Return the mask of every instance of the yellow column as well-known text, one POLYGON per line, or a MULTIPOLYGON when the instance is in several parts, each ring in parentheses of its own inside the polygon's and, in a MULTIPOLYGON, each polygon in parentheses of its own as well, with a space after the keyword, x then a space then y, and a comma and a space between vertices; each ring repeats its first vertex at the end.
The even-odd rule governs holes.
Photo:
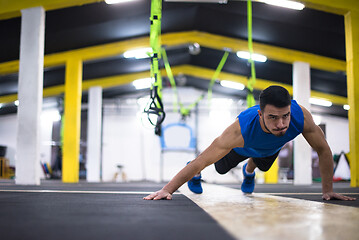
POLYGON ((274 184, 278 183, 278 173, 279 169, 278 162, 278 158, 277 158, 271 167, 266 173, 265 171, 264 177, 265 179, 265 183, 270 184, 274 184))
POLYGON ((66 63, 65 90, 65 100, 64 113, 65 117, 64 132, 63 155, 62 166, 62 181, 68 183, 77 183, 79 180, 79 156, 80 138, 81 108, 82 86, 82 60, 78 59, 69 59, 66 63))
POLYGON ((348 101, 350 106, 349 115, 349 129, 350 151, 351 184, 352 187, 358 187, 359 185, 359 135, 359 96, 357 95, 359 92, 359 12, 355 11, 349 11, 345 16, 345 26, 346 48, 347 74, 347 89, 348 101))

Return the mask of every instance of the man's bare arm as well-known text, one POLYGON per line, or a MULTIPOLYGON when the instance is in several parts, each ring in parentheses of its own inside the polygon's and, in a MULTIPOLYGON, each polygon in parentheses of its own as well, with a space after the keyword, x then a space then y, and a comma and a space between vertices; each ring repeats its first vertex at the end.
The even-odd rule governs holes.
POLYGON ((318 154, 319 158, 319 162, 320 172, 322 180, 322 187, 323 199, 328 200, 332 199, 351 200, 355 200, 355 198, 352 198, 338 194, 333 192, 333 159, 331 150, 326 140, 323 132, 314 122, 312 116, 308 110, 303 107, 302 108, 304 115, 304 128, 302 133, 304 137, 311 146, 318 154))
POLYGON ((236 147, 243 147, 244 143, 243 137, 242 137, 238 120, 237 120, 232 124, 218 137, 212 142, 212 144, 195 159, 192 161, 177 174, 168 184, 164 186, 161 190, 144 197, 145 200, 151 200, 168 199, 168 200, 172 198, 172 193, 174 192, 181 186, 188 181, 195 175, 201 171, 206 167, 214 163, 219 160, 223 157, 232 149, 236 147))

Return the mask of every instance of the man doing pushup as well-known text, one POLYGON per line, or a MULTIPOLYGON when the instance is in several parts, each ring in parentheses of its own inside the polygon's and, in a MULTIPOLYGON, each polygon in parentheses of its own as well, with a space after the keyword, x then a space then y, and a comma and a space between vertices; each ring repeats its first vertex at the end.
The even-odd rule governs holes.
POLYGON ((149 195, 143 198, 146 200, 172 199, 172 193, 176 191, 181 185, 188 181, 188 185, 191 190, 196 193, 202 193, 201 180, 201 170, 214 163, 216 171, 221 174, 225 174, 231 169, 235 167, 241 162, 249 158, 248 162, 243 167, 243 171, 244 179, 240 189, 245 193, 252 193, 255 185, 255 173, 254 171, 256 167, 263 171, 268 171, 277 157, 281 148, 287 143, 300 134, 302 134, 311 147, 318 153, 319 158, 320 172, 322 179, 322 198, 326 200, 336 199, 345 200, 354 200, 356 199, 333 192, 333 160, 332 153, 322 131, 314 122, 312 116, 308 110, 298 104, 295 100, 291 100, 290 94, 285 88, 278 86, 270 86, 262 91, 259 98, 260 104, 252 107, 240 113, 235 122, 225 129, 223 133, 213 141, 211 145, 196 158, 185 167, 166 185, 160 190, 149 195))

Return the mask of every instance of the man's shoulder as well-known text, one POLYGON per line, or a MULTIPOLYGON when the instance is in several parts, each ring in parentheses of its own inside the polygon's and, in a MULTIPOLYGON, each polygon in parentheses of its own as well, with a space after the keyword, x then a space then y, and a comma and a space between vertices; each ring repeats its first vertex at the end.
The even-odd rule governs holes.
POLYGON ((301 106, 301 108, 303 112, 304 121, 303 125, 303 132, 310 132, 314 131, 317 126, 314 121, 311 113, 305 107, 301 106))
POLYGON ((239 121, 241 126, 244 124, 246 125, 250 122, 254 120, 258 115, 259 106, 257 105, 252 107, 251 107, 241 112, 238 116, 239 121))
POLYGON ((255 106, 249 108, 241 112, 238 117, 239 123, 241 129, 242 135, 246 135, 249 132, 253 131, 253 127, 254 128, 259 125, 255 124, 256 120, 257 122, 259 118, 258 112, 259 108, 259 105, 255 105, 255 106))
POLYGON ((304 119, 305 121, 304 112, 305 112, 302 108, 302 106, 298 104, 295 100, 292 100, 291 111, 291 125, 292 125, 300 132, 302 132, 304 128, 304 119))
POLYGON ((239 116, 249 114, 253 114, 253 113, 257 114, 257 112, 260 108, 259 105, 255 105, 255 106, 250 107, 242 111, 239 115, 239 116))

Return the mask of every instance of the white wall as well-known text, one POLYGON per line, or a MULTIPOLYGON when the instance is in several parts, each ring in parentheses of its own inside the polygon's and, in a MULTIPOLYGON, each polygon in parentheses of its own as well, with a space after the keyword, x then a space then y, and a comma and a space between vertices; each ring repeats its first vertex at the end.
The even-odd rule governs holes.
MULTIPOLYGON (((0 116, 0 145, 7 146, 6 158, 8 158, 11 166, 15 166, 16 156, 16 145, 17 123, 17 114, 9 114, 11 115, 0 116)), ((47 109, 42 112, 41 119, 41 149, 40 158, 42 162, 51 163, 52 125, 54 120, 58 119, 59 116, 57 111, 54 109, 47 109)), ((41 169, 41 177, 44 178, 43 170, 41 169)), ((41 167, 40 162, 39 164, 39 169, 41 167)))
POLYGON ((10 115, 0 116, 0 145, 7 146, 6 158, 8 158, 11 166, 15 166, 15 155, 16 145, 17 125, 17 115, 15 114, 8 114, 10 115))
POLYGON ((47 109, 42 111, 41 118, 41 150, 40 155, 41 153, 41 158, 40 158, 43 163, 47 163, 51 165, 51 147, 54 143, 52 141, 52 134, 53 122, 56 121, 60 121, 61 119, 60 113, 59 113, 57 109, 47 109))
MULTIPOLYGON (((135 95, 115 103, 104 102, 102 165, 102 181, 113 181, 119 163, 124 166, 123 170, 126 174, 129 181, 147 180, 160 181, 160 142, 159 137, 155 135, 153 128, 144 127, 140 119, 143 108, 142 101, 138 101, 135 95)), ((230 124, 234 121, 236 117, 245 107, 242 101, 225 99, 224 96, 214 94, 212 103, 210 108, 206 99, 202 100, 198 109, 198 147, 200 152, 204 151, 219 134, 230 124)), ((348 119, 330 116, 321 116, 321 122, 326 124, 327 139, 334 153, 349 152, 349 146, 348 119)), ((17 119, 16 114, 0 116, 0 145, 7 145, 8 149, 6 157, 10 159, 11 165, 15 165, 16 133, 17 119)), ((41 151, 42 160, 51 163, 51 151, 52 121, 56 120, 56 112, 51 109, 45 109, 42 114, 41 151)), ((164 180, 168 181, 189 161, 196 157, 191 153, 164 153, 164 180)), ((216 173, 213 165, 202 171, 203 179, 209 182, 238 182, 237 176, 229 174, 223 175, 216 173)), ((163 96, 167 116, 164 125, 180 121, 180 114, 172 112, 172 91, 165 89, 163 96)), ((185 106, 193 102, 203 92, 187 88, 178 88, 179 94, 185 106)), ((187 119, 187 123, 195 130, 195 112, 187 119)))
POLYGON ((326 138, 332 150, 333 155, 334 154, 338 154, 342 151, 346 152, 345 153, 349 152, 349 128, 348 121, 347 119, 333 116, 319 116, 319 122, 326 125, 326 138))
POLYGON ((140 129, 139 124, 136 120, 136 111, 130 110, 122 110, 124 114, 116 114, 116 110, 111 110, 104 108, 103 131, 103 145, 102 177, 103 181, 112 181, 117 171, 117 165, 123 165, 123 170, 127 175, 128 178, 132 180, 141 180, 142 171, 141 168, 141 151, 139 150, 141 141, 140 136, 140 129))

